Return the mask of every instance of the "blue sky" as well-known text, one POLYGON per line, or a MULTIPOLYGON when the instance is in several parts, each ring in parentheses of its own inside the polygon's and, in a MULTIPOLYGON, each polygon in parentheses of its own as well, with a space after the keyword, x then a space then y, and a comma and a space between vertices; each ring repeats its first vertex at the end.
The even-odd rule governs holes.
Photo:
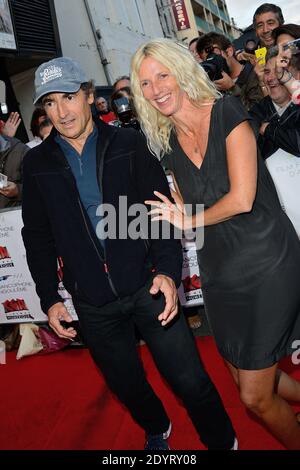
MULTIPOLYGON (((250 3, 249 0, 226 0, 227 5, 230 17, 233 17, 238 27, 243 28, 249 26, 252 22, 253 14, 258 6, 265 2, 261 0, 260 1, 254 0, 250 3)), ((279 6, 282 10, 284 18, 286 23, 293 23, 300 24, 300 0, 269 0, 269 3, 274 3, 279 6)))

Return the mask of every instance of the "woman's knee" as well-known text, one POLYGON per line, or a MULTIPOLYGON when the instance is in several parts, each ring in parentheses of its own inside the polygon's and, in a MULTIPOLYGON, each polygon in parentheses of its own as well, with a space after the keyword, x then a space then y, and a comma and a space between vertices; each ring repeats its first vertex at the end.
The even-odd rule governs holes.
POLYGON ((262 415, 269 409, 272 404, 273 399, 273 395, 268 394, 264 391, 258 390, 252 389, 254 388, 249 389, 246 387, 241 387, 240 392, 240 398, 242 402, 247 408, 253 412, 258 415, 262 415))

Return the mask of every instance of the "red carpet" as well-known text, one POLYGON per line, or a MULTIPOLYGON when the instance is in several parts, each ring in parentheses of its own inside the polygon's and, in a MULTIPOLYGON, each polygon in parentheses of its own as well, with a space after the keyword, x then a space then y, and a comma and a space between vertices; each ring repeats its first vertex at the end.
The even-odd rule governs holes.
MULTIPOLYGON (((92 361, 86 349, 70 350, 43 356, 32 356, 16 361, 14 352, 7 354, 7 365, 0 365, 1 390, 0 413, 0 449, 65 449, 134 450, 143 448, 144 438, 143 432, 132 420, 126 411, 110 393, 92 361)), ((197 340, 204 362, 220 393, 237 432, 241 449, 263 449, 270 450, 283 448, 258 422, 249 416, 240 402, 236 388, 216 349, 211 337, 202 337, 197 340)), ((160 377, 154 365, 146 346, 141 346, 141 354, 149 380, 163 401, 173 423, 173 430, 169 442, 173 450, 194 450, 203 448, 185 411, 160 377)), ((300 381, 300 368, 292 365, 288 358, 282 363, 282 367, 300 381)))

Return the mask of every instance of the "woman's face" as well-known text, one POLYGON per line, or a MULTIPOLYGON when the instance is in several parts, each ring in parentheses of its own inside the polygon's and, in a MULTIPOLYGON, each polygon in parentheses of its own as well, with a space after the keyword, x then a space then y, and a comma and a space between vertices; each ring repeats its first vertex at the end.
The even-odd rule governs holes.
MULTIPOLYGON (((297 80, 299 80, 300 76, 299 65, 299 56, 297 55, 291 60, 291 64, 289 65, 288 69, 297 80)), ((295 39, 294 37, 288 34, 280 34, 277 39, 276 44, 284 46, 286 44, 291 41, 294 41, 295 39)))
POLYGON ((181 90, 174 76, 168 68, 152 57, 146 57, 142 62, 139 72, 139 79, 140 85, 144 98, 156 109, 163 115, 170 117, 179 112, 188 100, 185 92, 181 90))

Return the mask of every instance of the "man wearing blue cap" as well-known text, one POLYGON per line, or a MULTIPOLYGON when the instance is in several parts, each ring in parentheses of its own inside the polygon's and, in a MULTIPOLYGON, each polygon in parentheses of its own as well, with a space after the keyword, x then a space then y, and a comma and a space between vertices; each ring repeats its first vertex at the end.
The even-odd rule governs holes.
POLYGON ((235 440, 233 428, 215 388, 202 365, 188 327, 178 311, 176 286, 180 285, 182 259, 180 242, 174 239, 112 236, 101 237, 99 207, 104 203, 114 207, 116 227, 124 215, 119 200, 125 197, 129 208, 153 197, 153 191, 157 190, 170 197, 167 180, 158 160, 151 155, 141 134, 136 131, 109 126, 99 120, 93 122, 90 106, 93 101, 93 87, 78 64, 70 58, 57 58, 41 65, 36 72, 34 102, 43 106, 54 127, 48 138, 29 152, 24 162, 23 212, 24 227, 22 231, 29 266, 44 312, 49 316, 49 324, 60 337, 73 339, 77 332, 71 327, 64 327, 62 323, 73 321, 58 293, 57 258, 61 258, 64 272, 64 285, 71 294, 79 319, 84 339, 96 363, 104 375, 110 388, 127 407, 133 417, 146 432, 145 450, 168 449, 167 438, 170 434, 171 424, 162 404, 147 381, 136 348, 134 326, 137 326, 148 345, 161 372, 184 403, 202 441, 210 449, 231 449, 235 440))

